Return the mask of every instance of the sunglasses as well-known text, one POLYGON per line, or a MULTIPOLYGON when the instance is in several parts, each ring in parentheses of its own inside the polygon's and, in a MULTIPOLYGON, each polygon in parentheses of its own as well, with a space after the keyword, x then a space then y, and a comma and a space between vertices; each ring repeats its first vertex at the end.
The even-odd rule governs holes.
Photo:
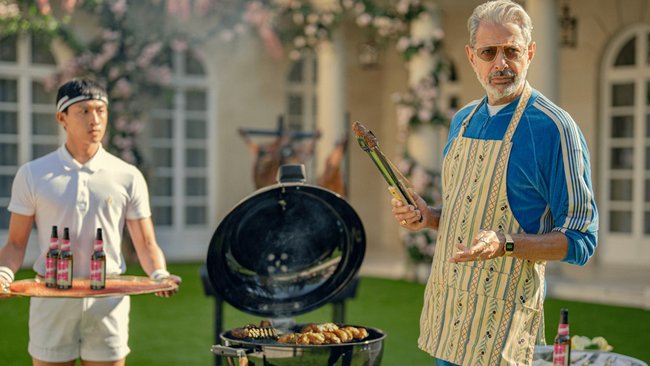
POLYGON ((473 48, 477 56, 483 61, 490 62, 494 60, 500 49, 507 61, 515 61, 520 59, 524 54, 524 52, 522 48, 516 45, 503 45, 499 46, 487 46, 483 47, 473 48))

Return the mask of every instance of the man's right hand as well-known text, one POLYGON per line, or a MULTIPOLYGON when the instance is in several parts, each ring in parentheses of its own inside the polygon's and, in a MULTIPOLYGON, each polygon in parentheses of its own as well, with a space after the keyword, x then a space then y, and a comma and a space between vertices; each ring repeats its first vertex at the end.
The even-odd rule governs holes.
POLYGON ((417 193, 410 189, 410 193, 417 206, 407 205, 400 200, 392 198, 391 202, 392 208, 392 212, 396 220, 401 226, 410 230, 419 230, 429 226, 428 216, 429 212, 428 206, 424 200, 417 193))
POLYGON ((0 267, 0 292, 8 293, 9 292, 9 288, 14 279, 14 274, 12 270, 7 267, 0 267))

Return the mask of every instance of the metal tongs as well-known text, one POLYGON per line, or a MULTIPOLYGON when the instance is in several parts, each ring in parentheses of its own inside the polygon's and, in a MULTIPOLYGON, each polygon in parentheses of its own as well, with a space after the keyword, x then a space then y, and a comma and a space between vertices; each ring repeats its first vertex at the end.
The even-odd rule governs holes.
MULTIPOLYGON (((355 121, 352 126, 353 131, 361 148, 368 154, 373 162, 379 170, 381 174, 389 185, 388 189, 392 196, 406 204, 418 208, 409 190, 412 187, 410 183, 384 154, 379 148, 379 143, 377 137, 360 122, 355 121)), ((420 221, 423 219, 420 216, 420 221)))

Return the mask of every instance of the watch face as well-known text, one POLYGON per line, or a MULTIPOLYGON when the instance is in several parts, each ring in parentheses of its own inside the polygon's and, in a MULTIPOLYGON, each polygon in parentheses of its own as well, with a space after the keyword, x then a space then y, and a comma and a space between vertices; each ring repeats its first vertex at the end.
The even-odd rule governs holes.
POLYGON ((506 242, 505 246, 505 250, 508 252, 512 252, 514 249, 514 242, 506 242))

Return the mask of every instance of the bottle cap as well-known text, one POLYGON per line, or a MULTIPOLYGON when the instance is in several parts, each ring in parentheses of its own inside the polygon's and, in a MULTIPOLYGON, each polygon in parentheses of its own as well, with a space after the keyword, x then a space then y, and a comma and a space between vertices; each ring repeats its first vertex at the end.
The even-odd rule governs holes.
POLYGON ((96 240, 103 240, 102 228, 97 228, 96 233, 96 240))
POLYGON ((51 234, 51 238, 58 238, 58 229, 57 225, 53 225, 55 226, 52 226, 51 234))

